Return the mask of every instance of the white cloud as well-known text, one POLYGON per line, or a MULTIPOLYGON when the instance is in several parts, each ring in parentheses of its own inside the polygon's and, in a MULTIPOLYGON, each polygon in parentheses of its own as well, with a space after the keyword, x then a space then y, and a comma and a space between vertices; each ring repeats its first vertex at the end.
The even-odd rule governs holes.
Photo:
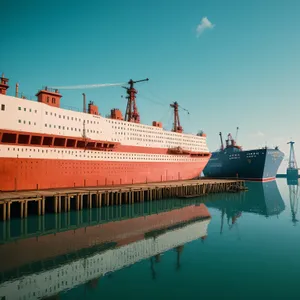
POLYGON ((213 24, 209 21, 207 17, 203 17, 200 23, 200 24, 197 25, 196 32, 198 38, 206 29, 213 29, 215 26, 215 24, 213 24))

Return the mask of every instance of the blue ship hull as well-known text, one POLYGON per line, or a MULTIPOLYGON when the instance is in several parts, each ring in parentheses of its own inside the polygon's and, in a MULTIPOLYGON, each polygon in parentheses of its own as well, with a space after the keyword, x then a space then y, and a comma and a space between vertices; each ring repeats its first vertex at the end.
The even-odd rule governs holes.
POLYGON ((283 159, 284 155, 279 149, 265 149, 260 149, 244 151, 235 151, 235 149, 227 149, 212 153, 212 156, 203 171, 204 176, 212 178, 238 178, 246 180, 261 181, 274 180, 279 167, 283 159))

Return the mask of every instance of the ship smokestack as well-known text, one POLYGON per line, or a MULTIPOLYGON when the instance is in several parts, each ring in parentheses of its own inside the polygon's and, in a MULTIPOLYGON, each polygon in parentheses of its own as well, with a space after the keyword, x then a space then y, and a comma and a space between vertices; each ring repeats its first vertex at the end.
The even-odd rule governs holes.
POLYGON ((83 97, 83 112, 86 113, 86 97, 85 93, 82 93, 83 97))
POLYGON ((16 88, 15 97, 18 97, 18 89, 19 85, 20 84, 16 83, 16 88))

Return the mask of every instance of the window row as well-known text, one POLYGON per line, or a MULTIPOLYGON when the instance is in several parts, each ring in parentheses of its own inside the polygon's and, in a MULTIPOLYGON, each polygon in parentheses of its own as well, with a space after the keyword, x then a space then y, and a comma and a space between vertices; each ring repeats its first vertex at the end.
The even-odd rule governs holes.
POLYGON ((9 152, 11 149, 12 151, 25 152, 51 153, 66 154, 75 155, 75 157, 90 158, 102 158, 125 159, 130 159, 135 160, 133 159, 156 160, 175 160, 179 161, 183 160, 187 161, 194 161, 197 159, 192 159, 185 156, 179 156, 175 157, 170 155, 153 155, 141 154, 119 153, 110 152, 108 153, 101 153, 100 156, 98 151, 97 156, 95 152, 87 151, 83 152, 85 153, 83 156, 82 152, 66 150, 47 149, 25 148, 16 148, 12 147, 14 148, 7 148, 9 152))
MULTIPOLYGON (((36 122, 27 121, 28 125, 32 125, 30 124, 35 125, 36 125, 36 122)), ((18 123, 21 123, 26 124, 26 122, 24 119, 22 123, 22 119, 21 121, 19 118, 18 123)))
MULTIPOLYGON (((26 112, 27 111, 32 112, 32 109, 28 109, 24 107, 23 110, 26 112)), ((18 110, 20 111, 23 109, 21 107, 18 107, 18 110)), ((37 113, 37 110, 34 110, 35 113, 37 113)))
MULTIPOLYGON (((83 129, 70 127, 58 125, 53 125, 44 123, 45 127, 54 128, 65 130, 65 129, 67 130, 76 131, 80 132, 85 130, 83 129)), ((98 134, 103 132, 101 131, 93 130, 89 129, 85 129, 86 132, 89 133, 96 133, 98 134)))
POLYGON ((45 111, 45 115, 48 115, 56 117, 63 119, 69 120, 77 122, 81 122, 82 121, 86 123, 87 124, 98 124, 99 126, 99 121, 85 120, 78 117, 73 117, 69 116, 56 113, 52 112, 45 111))

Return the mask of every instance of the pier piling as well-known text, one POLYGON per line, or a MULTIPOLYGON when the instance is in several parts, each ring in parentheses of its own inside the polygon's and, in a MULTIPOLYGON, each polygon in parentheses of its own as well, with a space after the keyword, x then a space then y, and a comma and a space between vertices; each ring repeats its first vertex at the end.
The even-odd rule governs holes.
POLYGON ((26 218, 28 215, 28 204, 34 203, 35 210, 37 215, 45 215, 46 208, 56 214, 63 212, 68 212, 73 209, 74 210, 80 211, 84 208, 90 209, 95 207, 112 206, 112 205, 119 206, 126 204, 149 202, 156 200, 179 197, 184 198, 199 197, 211 193, 234 192, 246 189, 244 180, 223 180, 201 179, 199 180, 177 181, 116 186, 71 188, 70 189, 50 190, 28 191, 20 192, 0 192, 0 216, 3 221, 11 220, 11 205, 18 202, 20 211, 17 215, 21 218, 26 218))

